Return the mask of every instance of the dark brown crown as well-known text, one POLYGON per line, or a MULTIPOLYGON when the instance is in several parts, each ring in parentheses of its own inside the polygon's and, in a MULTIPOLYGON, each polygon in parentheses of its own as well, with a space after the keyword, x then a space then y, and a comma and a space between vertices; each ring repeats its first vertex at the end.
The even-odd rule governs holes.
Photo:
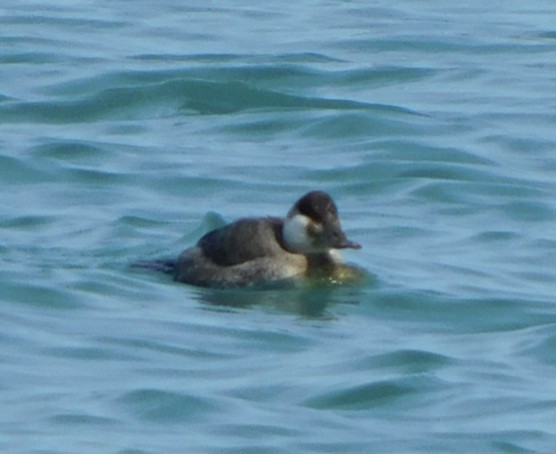
POLYGON ((322 191, 311 191, 298 200, 295 205, 300 214, 302 214, 317 222, 322 223, 331 217, 337 217, 338 215, 336 206, 330 195, 322 191))

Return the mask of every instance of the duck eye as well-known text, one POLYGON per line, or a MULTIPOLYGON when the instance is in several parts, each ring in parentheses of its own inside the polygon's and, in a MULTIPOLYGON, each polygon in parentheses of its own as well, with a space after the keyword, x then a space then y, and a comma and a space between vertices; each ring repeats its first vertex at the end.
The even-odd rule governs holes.
POLYGON ((319 223, 312 222, 308 225, 307 229, 309 234, 315 236, 321 233, 322 233, 323 229, 321 224, 319 223))

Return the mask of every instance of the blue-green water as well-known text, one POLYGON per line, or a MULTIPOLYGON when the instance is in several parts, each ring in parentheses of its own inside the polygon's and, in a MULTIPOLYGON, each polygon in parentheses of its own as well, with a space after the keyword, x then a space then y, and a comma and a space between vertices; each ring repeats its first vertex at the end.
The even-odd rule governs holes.
POLYGON ((260 2, 100 1, 6 2, 0 8, 0 326, 0 450, 11 453, 159 453, 438 452, 553 453, 556 445, 556 5, 553 1, 453 2, 260 2), (284 215, 296 198, 312 188, 329 191, 338 203, 346 232, 364 247, 346 258, 369 271, 369 282, 356 286, 258 292, 213 292, 173 283, 167 276, 130 269, 135 260, 175 256, 209 228, 214 211, 228 220, 247 215, 284 215))

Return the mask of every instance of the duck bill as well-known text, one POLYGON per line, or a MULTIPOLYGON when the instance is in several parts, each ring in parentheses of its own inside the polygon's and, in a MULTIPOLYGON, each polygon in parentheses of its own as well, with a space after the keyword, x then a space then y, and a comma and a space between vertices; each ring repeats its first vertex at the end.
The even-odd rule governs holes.
POLYGON ((346 249, 361 249, 362 246, 360 244, 346 239, 345 241, 340 244, 337 248, 346 249))
POLYGON ((349 240, 342 231, 342 233, 335 243, 334 248, 339 249, 361 249, 361 245, 358 243, 349 240))

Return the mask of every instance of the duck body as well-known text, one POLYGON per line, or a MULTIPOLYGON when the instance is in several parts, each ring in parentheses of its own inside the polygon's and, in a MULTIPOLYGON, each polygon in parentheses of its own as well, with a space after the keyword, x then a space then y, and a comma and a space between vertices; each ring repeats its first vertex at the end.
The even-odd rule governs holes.
POLYGON ((242 219, 210 232, 201 238, 196 246, 185 250, 178 258, 175 268, 174 280, 204 287, 237 287, 262 284, 286 279, 301 275, 307 270, 308 265, 306 257, 301 254, 292 253, 281 247, 281 234, 282 221, 277 218, 266 218, 264 219, 242 219))
POLYGON ((359 249, 359 244, 349 241, 340 227, 336 206, 329 195, 320 191, 313 191, 300 198, 285 218, 270 217, 260 218, 244 218, 208 233, 199 240, 196 245, 183 251, 177 260, 174 269, 174 280, 203 287, 223 288, 268 285, 276 282, 304 277, 316 273, 332 273, 335 267, 342 263, 335 249, 348 248, 359 249))

